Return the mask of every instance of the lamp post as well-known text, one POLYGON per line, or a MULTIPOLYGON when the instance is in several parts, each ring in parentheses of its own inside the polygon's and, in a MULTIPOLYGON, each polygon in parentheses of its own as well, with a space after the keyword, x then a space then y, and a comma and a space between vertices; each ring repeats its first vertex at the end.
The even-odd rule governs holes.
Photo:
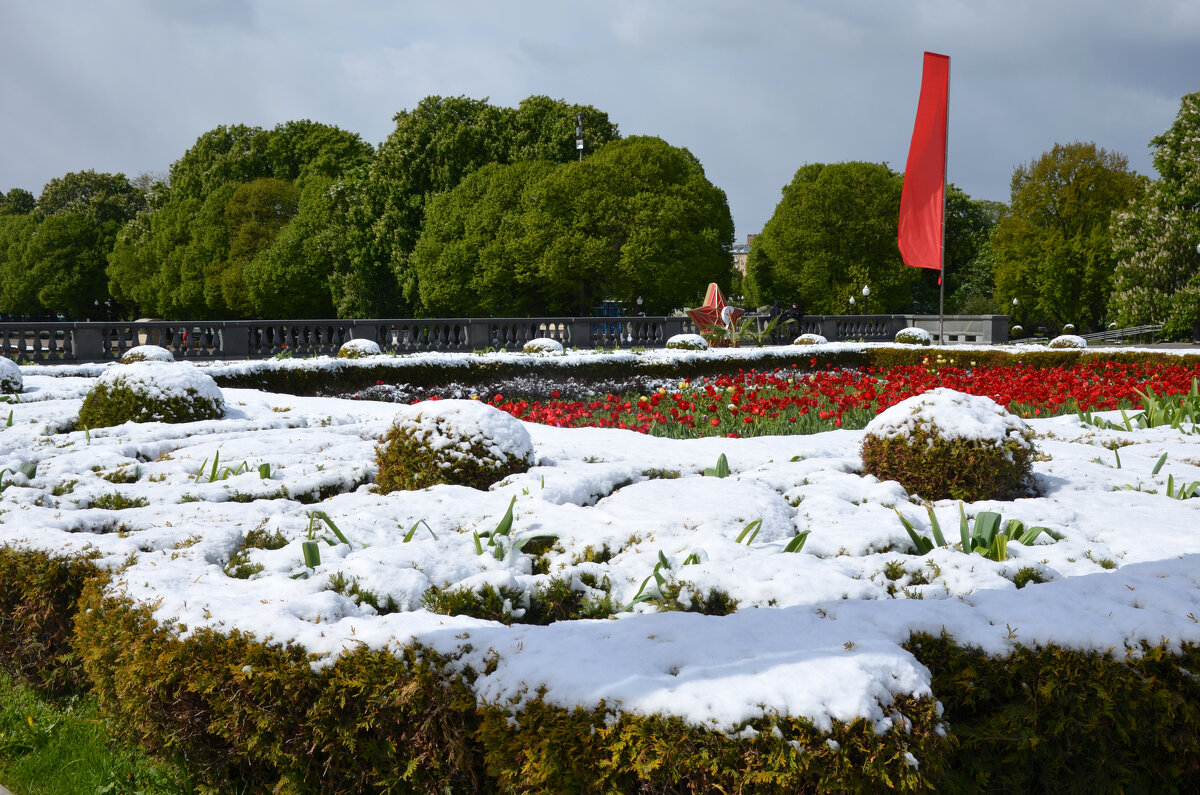
POLYGON ((868 309, 867 309, 870 292, 869 286, 864 285, 862 289, 863 303, 863 313, 866 314, 868 313, 868 309))
POLYGON ((584 146, 583 131, 583 125, 582 112, 577 112, 576 139, 576 147, 579 153, 579 160, 582 160, 584 146))
POLYGON ((850 296, 849 299, 849 303, 851 312, 853 313, 855 308, 855 300, 854 296, 850 296))

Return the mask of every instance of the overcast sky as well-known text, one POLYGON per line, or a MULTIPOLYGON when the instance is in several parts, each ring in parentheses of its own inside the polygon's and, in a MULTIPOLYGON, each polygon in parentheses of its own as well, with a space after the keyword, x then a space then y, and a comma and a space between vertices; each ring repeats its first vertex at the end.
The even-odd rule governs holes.
POLYGON ((1196 0, 896 0, 797 2, 782 0, 604 0, 600 2, 405 0, 0 0, 0 191, 20 186, 37 195, 48 180, 78 170, 162 174, 204 132, 224 123, 271 127, 288 120, 309 119, 342 127, 377 145, 392 131, 394 114, 430 95, 465 95, 508 107, 535 93, 606 111, 624 134, 656 135, 697 155, 711 181, 726 191, 740 240, 762 228, 798 167, 810 162, 873 161, 903 171, 919 90, 924 49, 951 56, 949 179, 974 197, 1007 201, 1012 170, 1061 142, 1088 141, 1126 155, 1135 170, 1153 177, 1148 141, 1172 124, 1183 95, 1200 89, 1200 2, 1196 0))

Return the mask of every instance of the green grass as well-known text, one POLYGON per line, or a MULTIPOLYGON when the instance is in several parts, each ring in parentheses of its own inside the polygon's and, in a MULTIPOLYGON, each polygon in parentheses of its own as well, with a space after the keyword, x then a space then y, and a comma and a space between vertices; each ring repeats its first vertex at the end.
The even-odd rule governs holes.
POLYGON ((47 701, 30 688, 15 682, 7 673, 0 671, 0 782, 16 795, 124 795, 168 793, 174 794, 191 790, 180 771, 170 764, 155 763, 113 738, 97 715, 94 701, 88 697, 77 697, 62 701, 47 701))

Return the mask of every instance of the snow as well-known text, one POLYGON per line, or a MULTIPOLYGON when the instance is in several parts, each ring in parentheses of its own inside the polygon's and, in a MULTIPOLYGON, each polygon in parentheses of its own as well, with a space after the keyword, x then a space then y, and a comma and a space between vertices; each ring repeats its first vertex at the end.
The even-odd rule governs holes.
POLYGON ((863 430, 867 435, 886 438, 908 437, 918 430, 923 430, 927 435, 985 443, 990 446, 999 446, 1009 440, 1029 449, 1027 424, 988 397, 971 395, 946 388, 937 388, 904 400, 878 414, 863 430))
POLYGON ((97 385, 103 385, 111 389, 123 386, 154 401, 163 401, 176 397, 197 397, 206 399, 220 406, 223 402, 222 392, 212 377, 198 370, 191 363, 176 363, 150 359, 108 368, 96 380, 97 385))
POLYGON ((704 337, 698 334, 691 333, 675 334, 667 340, 666 345, 667 349, 673 349, 696 350, 702 351, 707 350, 709 346, 704 337))
POLYGON ((1054 338, 1048 343, 1048 347, 1053 348, 1069 348, 1080 349, 1087 348, 1087 341, 1081 336, 1070 334, 1064 334, 1054 338))
MULTIPOLYGON (((124 375, 161 389, 198 384, 199 371, 188 364, 145 363, 103 367, 23 367, 26 391, 10 425, 0 430, 0 543, 67 554, 93 550, 115 575, 110 589, 153 607, 155 616, 184 635, 204 626, 301 643, 326 666, 349 647, 397 648, 416 640, 475 667, 477 698, 499 705, 519 704, 544 686, 546 701, 569 708, 599 703, 630 714, 666 713, 722 731, 766 712, 806 717, 825 729, 834 721, 866 717, 881 731, 891 726, 888 706, 897 694, 929 695, 931 674, 902 645, 913 632, 947 633, 998 656, 1021 644, 1138 653, 1140 643, 1200 643, 1200 500, 1168 499, 1164 483, 1200 480, 1200 437, 1163 427, 1123 432, 1092 428, 1073 416, 1027 421, 1040 454, 1033 466, 1040 497, 964 504, 968 517, 987 510, 1062 534, 1008 547, 1011 558, 1000 563, 947 546, 917 557, 894 508, 928 536, 929 516, 898 484, 860 475, 862 431, 841 430, 810 436, 674 440, 604 429, 564 429, 520 423, 474 401, 432 401, 414 407, 226 388, 223 419, 180 424, 148 423, 63 433, 91 383, 124 375), (659 611, 647 601, 611 619, 508 626, 475 618, 438 615, 421 608, 421 595, 431 587, 510 587, 529 592, 548 575, 533 574, 527 554, 476 555, 473 535, 494 529, 513 498, 513 537, 556 535, 550 575, 608 577, 616 605, 628 605, 662 556, 670 564, 659 572, 689 594, 720 588, 738 602, 738 612, 722 617, 659 611), (372 492, 375 444, 398 417, 429 424, 434 416, 452 417, 504 450, 530 455, 535 466, 484 491, 448 485, 383 495, 372 492), (308 571, 300 554, 315 508, 327 513, 351 543, 320 544, 322 564, 308 571), (279 550, 250 549, 246 561, 264 567, 248 579, 231 578, 222 569, 254 529, 280 533, 289 543, 279 550), (338 572, 400 607, 386 616, 329 589, 329 578, 338 572), (89 507, 112 493, 148 504, 121 510, 89 507), (1032 567, 1048 581, 1016 589, 1012 577, 1032 567), (724 452, 733 473, 724 479, 702 475, 724 452), (755 519, 762 527, 751 544, 735 539, 755 519), (782 551, 793 536, 810 532, 800 553, 782 551), (37 462, 34 478, 11 475, 25 462, 37 462), (584 561, 588 548, 612 554, 606 562, 584 561), (296 497, 337 492, 314 506, 296 497), (218 455, 224 477, 209 478, 218 455), (1120 465, 1106 446, 1120 443, 1120 465)), ((989 406, 945 394, 929 398, 943 431, 970 436, 1000 428, 989 406)), ((934 503, 942 528, 956 528, 958 502, 934 503)), ((345 359, 304 361, 304 367, 346 367, 345 359)), ((213 365, 227 372, 248 365, 213 365)))
POLYGON ((352 358, 356 358, 364 356, 377 356, 382 354, 380 346, 375 342, 371 340, 355 338, 348 341, 339 347, 339 354, 344 357, 352 358))
POLYGON ((19 366, 13 361, 0 355, 0 393, 18 393, 22 391, 23 387, 23 378, 19 366))
POLYGON ((525 343, 523 347, 523 353, 528 354, 562 354, 564 351, 563 345, 556 340, 548 338, 534 338, 525 343))
POLYGON ((128 363, 139 361, 149 361, 174 362, 174 355, 167 349, 163 347, 155 345, 138 345, 127 350, 121 357, 123 362, 128 363))
POLYGON ((503 461, 518 459, 533 462, 534 448, 525 424, 497 408, 478 401, 453 399, 449 400, 433 400, 402 407, 396 412, 395 425, 411 428, 413 438, 422 439, 424 445, 449 457, 459 459, 472 458, 472 448, 482 448, 492 460, 503 461))
POLYGON ((899 343, 907 344, 930 345, 932 341, 932 337, 927 330, 917 327, 907 327, 897 332, 894 339, 899 343))

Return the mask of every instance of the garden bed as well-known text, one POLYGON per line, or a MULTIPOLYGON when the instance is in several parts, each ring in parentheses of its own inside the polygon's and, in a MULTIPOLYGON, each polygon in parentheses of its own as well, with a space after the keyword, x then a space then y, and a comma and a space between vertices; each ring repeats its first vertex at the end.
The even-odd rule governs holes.
MULTIPOLYGON (((1054 531, 997 559, 946 545, 920 555, 897 511, 922 534, 931 531, 926 509, 896 483, 861 475, 859 431, 842 429, 808 435, 671 439, 622 430, 529 425, 536 465, 484 491, 449 485, 383 495, 372 491, 375 446, 397 410, 385 402, 291 395, 225 386, 224 418, 176 425, 155 423, 66 431, 93 376, 51 377, 41 368, 24 368, 26 390, 0 434, 0 584, 0 654, 26 678, 58 692, 94 687, 108 716, 159 752, 184 755, 190 770, 216 787, 350 792, 382 788, 524 791, 823 791, 896 789, 1193 788, 1198 782, 1200 547, 1192 498, 1176 499, 1180 487, 1200 479, 1200 445, 1188 427, 1111 429, 1120 412, 1031 420, 1039 451, 1033 492, 1019 500, 965 503, 969 518, 988 510, 1054 531), (317 538, 321 562, 307 566, 302 545, 317 538)), ((958 502, 931 505, 944 526, 957 527, 958 502)))

